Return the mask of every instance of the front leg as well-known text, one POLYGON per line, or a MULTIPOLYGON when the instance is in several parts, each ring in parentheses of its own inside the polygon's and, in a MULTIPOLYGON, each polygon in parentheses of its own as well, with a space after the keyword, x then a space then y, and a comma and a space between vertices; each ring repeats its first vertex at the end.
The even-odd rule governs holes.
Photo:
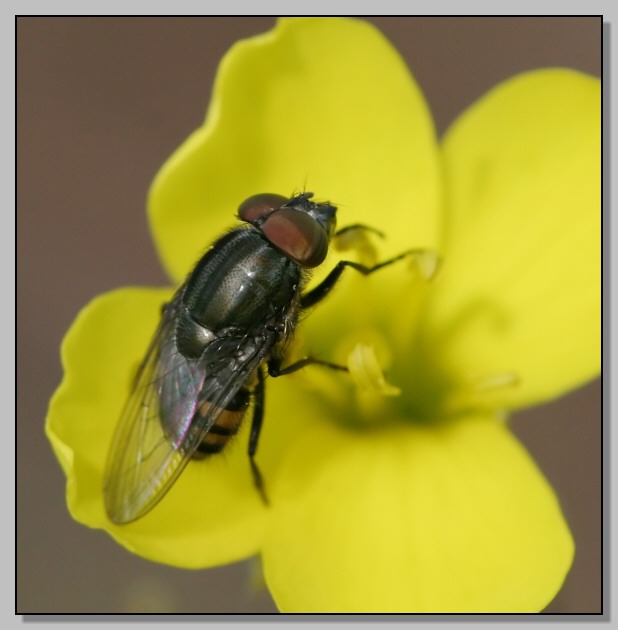
POLYGON ((261 431, 264 413, 264 407, 265 389, 263 368, 260 366, 257 370, 257 383, 253 391, 254 405, 248 452, 255 487, 258 491, 262 500, 265 505, 270 505, 266 494, 262 475, 255 461, 255 456, 257 449, 259 437, 261 431))
POLYGON ((333 369, 348 372, 348 367, 336 364, 311 357, 306 357, 295 362, 285 367, 281 367, 281 360, 278 358, 271 358, 268 363, 268 372, 271 377, 277 377, 290 374, 307 366, 308 365, 321 365, 333 369))
POLYGON ((409 256, 424 254, 426 250, 415 249, 409 250, 374 266, 370 267, 351 261, 343 260, 338 262, 337 264, 322 282, 302 297, 300 301, 300 305, 301 309, 306 309, 311 307, 323 300, 330 292, 333 288, 342 274, 345 268, 349 267, 364 275, 369 275, 374 272, 409 256))

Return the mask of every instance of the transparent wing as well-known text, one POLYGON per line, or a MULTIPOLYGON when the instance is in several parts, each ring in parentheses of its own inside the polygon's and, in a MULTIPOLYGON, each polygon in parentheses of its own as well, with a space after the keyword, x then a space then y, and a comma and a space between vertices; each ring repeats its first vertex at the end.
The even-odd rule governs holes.
POLYGON ((270 346, 266 339, 256 343, 255 338, 246 336, 227 336, 212 341, 198 360, 187 359, 177 351, 174 332, 181 300, 179 292, 166 308, 122 414, 110 450, 104 478, 104 495, 107 512, 113 523, 126 523, 141 517, 157 504, 173 484, 221 413, 267 354, 270 346))

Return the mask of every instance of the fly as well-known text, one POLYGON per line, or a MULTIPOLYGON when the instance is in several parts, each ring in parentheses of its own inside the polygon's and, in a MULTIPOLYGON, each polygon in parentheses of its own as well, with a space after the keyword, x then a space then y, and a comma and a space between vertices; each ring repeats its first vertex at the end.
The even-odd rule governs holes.
POLYGON ((312 363, 343 370, 347 368, 309 357, 283 367, 284 355, 302 313, 326 298, 347 266, 367 275, 414 252, 409 251, 372 267, 345 260, 338 262, 322 282, 311 290, 305 291, 312 270, 324 261, 332 238, 352 229, 372 230, 359 224, 336 232, 336 205, 312 202, 313 194, 306 192, 289 198, 269 193, 251 196, 239 206, 238 217, 242 223, 219 238, 198 262, 162 312, 161 320, 136 378, 113 439, 104 474, 104 500, 109 519, 118 524, 128 523, 145 515, 164 497, 190 460, 218 454, 238 430, 252 401, 253 407, 248 453, 255 486, 267 504, 263 481, 255 460, 264 412, 265 377, 286 375, 312 363))

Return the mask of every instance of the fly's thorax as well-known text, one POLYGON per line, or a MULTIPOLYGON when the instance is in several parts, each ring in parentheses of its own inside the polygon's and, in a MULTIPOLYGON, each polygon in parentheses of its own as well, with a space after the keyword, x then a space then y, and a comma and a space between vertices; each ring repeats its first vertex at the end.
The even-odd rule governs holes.
POLYGON ((190 275, 184 288, 182 301, 190 318, 202 327, 217 334, 221 329, 233 327, 238 330, 251 331, 257 326, 272 319, 285 316, 298 300, 302 286, 302 276, 300 266, 275 248, 256 230, 242 227, 228 232, 204 255, 190 275))

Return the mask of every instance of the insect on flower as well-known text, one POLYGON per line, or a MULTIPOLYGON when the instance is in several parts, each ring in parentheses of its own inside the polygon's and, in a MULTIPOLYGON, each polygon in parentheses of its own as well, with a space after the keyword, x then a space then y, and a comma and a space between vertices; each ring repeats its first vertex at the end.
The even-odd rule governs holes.
POLYGON ((318 303, 330 292, 347 266, 367 275, 415 252, 411 250, 371 267, 347 260, 340 261, 318 286, 304 292, 312 270, 325 260, 331 239, 354 230, 376 230, 357 224, 336 232, 336 206, 312 201, 313 194, 307 192, 288 198, 271 193, 254 195, 239 205, 238 216, 243 223, 224 234, 206 252, 162 311, 161 321, 135 379, 113 439, 104 475, 104 498, 109 519, 118 524, 132 522, 149 512, 165 495, 190 460, 219 453, 238 430, 250 403, 254 404, 248 451, 254 482, 264 502, 268 502, 255 457, 264 413, 265 371, 272 377, 288 374, 313 363, 344 371, 348 368, 310 357, 283 366, 285 352, 302 312, 318 303))

